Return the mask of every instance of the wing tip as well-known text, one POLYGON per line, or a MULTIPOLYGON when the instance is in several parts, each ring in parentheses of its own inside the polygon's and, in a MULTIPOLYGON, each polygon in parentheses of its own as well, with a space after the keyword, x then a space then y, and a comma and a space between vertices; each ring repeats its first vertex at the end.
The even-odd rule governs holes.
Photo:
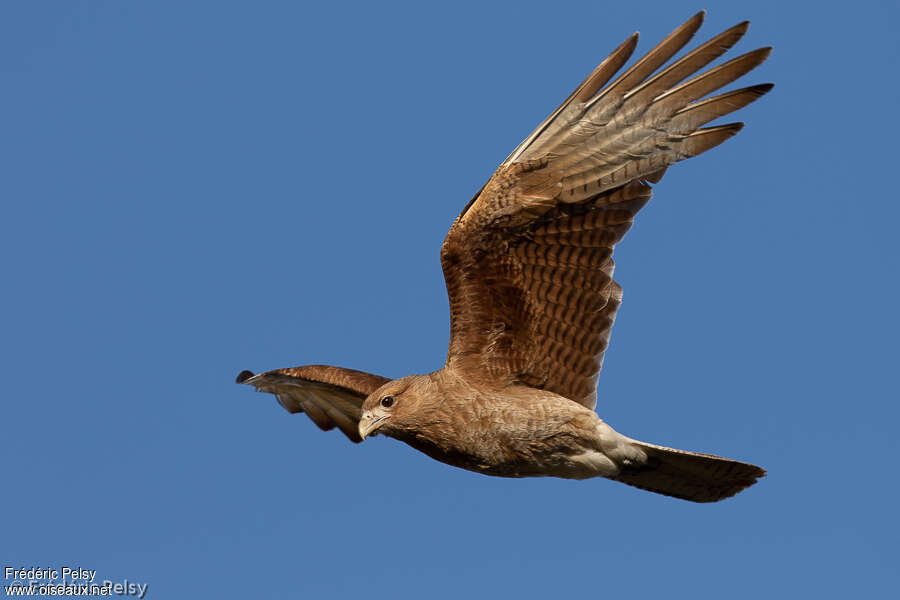
POLYGON ((703 25, 707 13, 706 9, 702 9, 691 16, 688 20, 683 23, 681 27, 686 27, 692 29, 694 33, 703 25))
POLYGON ((738 23, 722 33, 734 33, 738 35, 738 39, 742 38, 747 32, 749 30, 750 22, 749 20, 745 20, 738 23))
MULTIPOLYGON (((771 54, 773 50, 773 46, 764 46, 751 51, 743 56, 752 56, 752 59, 755 63, 753 67, 754 68, 758 66, 767 60, 771 54)), ((743 57, 737 57, 742 59, 743 57)))
POLYGON ((250 378, 254 377, 254 372, 247 370, 243 370, 236 376, 235 383, 239 384, 243 384, 250 378))

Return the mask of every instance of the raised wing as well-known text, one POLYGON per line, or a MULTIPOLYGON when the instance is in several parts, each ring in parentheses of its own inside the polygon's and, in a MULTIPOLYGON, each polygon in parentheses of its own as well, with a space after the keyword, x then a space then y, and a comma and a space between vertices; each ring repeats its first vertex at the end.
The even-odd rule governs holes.
POLYGON ((472 379, 503 384, 518 383, 552 391, 592 408, 596 405, 596 384, 615 314, 621 300, 621 288, 613 279, 612 250, 632 224, 635 214, 651 199, 651 183, 657 183, 670 164, 703 153, 740 131, 741 123, 702 128, 705 123, 745 106, 772 89, 767 83, 701 99, 752 70, 769 56, 769 47, 753 51, 691 77, 730 48, 747 31, 747 21, 734 26, 664 68, 659 69, 687 43, 703 22, 703 11, 688 20, 610 84, 606 84, 630 57, 638 36, 634 34, 601 63, 558 109, 517 147, 455 221, 443 244, 441 258, 450 301, 451 333, 447 364, 472 379))
POLYGON ((255 386, 259 392, 273 393, 281 405, 290 413, 304 412, 320 428, 327 431, 337 427, 354 443, 362 442, 358 430, 362 404, 366 397, 390 380, 381 376, 345 368, 321 365, 311 365, 291 368, 279 369, 256 375, 249 371, 242 371, 235 382, 255 386))

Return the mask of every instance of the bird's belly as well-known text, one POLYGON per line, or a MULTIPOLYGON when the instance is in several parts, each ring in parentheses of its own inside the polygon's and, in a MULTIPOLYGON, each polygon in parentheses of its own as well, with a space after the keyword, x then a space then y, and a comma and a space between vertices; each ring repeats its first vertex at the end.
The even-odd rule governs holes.
POLYGON ((615 463, 590 440, 580 439, 567 435, 556 438, 545 438, 537 440, 509 439, 500 439, 488 446, 452 446, 437 444, 422 438, 402 440, 414 448, 443 463, 487 475, 512 478, 548 476, 575 479, 615 475, 619 470, 615 463))
POLYGON ((601 452, 594 450, 586 450, 578 453, 568 454, 562 454, 528 460, 520 460, 491 464, 475 465, 471 470, 489 475, 508 477, 543 477, 547 476, 571 479, 585 479, 593 477, 614 475, 619 470, 611 459, 601 452))

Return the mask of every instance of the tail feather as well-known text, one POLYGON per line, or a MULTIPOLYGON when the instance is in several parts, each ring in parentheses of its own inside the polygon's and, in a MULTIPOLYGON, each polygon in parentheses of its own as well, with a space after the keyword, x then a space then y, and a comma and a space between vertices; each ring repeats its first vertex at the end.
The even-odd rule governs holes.
POLYGON ((714 502, 733 496, 766 475, 766 471, 758 466, 713 455, 686 451, 640 442, 636 442, 649 458, 645 464, 625 467, 613 479, 648 491, 696 502, 714 502))

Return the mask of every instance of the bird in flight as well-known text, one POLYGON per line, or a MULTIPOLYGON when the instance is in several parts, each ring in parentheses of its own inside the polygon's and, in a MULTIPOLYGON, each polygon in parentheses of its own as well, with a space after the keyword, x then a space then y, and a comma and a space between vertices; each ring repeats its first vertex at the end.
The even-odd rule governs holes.
POLYGON ((764 62, 772 49, 763 47, 696 74, 736 43, 748 29, 748 22, 739 23, 664 66, 696 34, 706 13, 700 11, 617 77, 638 43, 635 32, 594 69, 575 91, 511 153, 453 222, 441 247, 441 261, 450 305, 451 333, 445 366, 435 372, 392 379, 340 367, 316 365, 277 369, 263 373, 241 372, 236 381, 275 395, 285 410, 305 414, 322 430, 340 429, 353 443, 379 433, 401 441, 439 461, 483 474, 506 477, 552 476, 577 479, 605 477, 653 492, 697 502, 714 502, 734 495, 766 474, 761 467, 712 455, 680 450, 634 440, 614 430, 595 413, 598 376, 623 291, 613 278, 612 253, 670 165, 705 152, 737 134, 742 123, 703 126, 750 103, 771 90, 772 84, 755 85, 709 96, 764 62))

